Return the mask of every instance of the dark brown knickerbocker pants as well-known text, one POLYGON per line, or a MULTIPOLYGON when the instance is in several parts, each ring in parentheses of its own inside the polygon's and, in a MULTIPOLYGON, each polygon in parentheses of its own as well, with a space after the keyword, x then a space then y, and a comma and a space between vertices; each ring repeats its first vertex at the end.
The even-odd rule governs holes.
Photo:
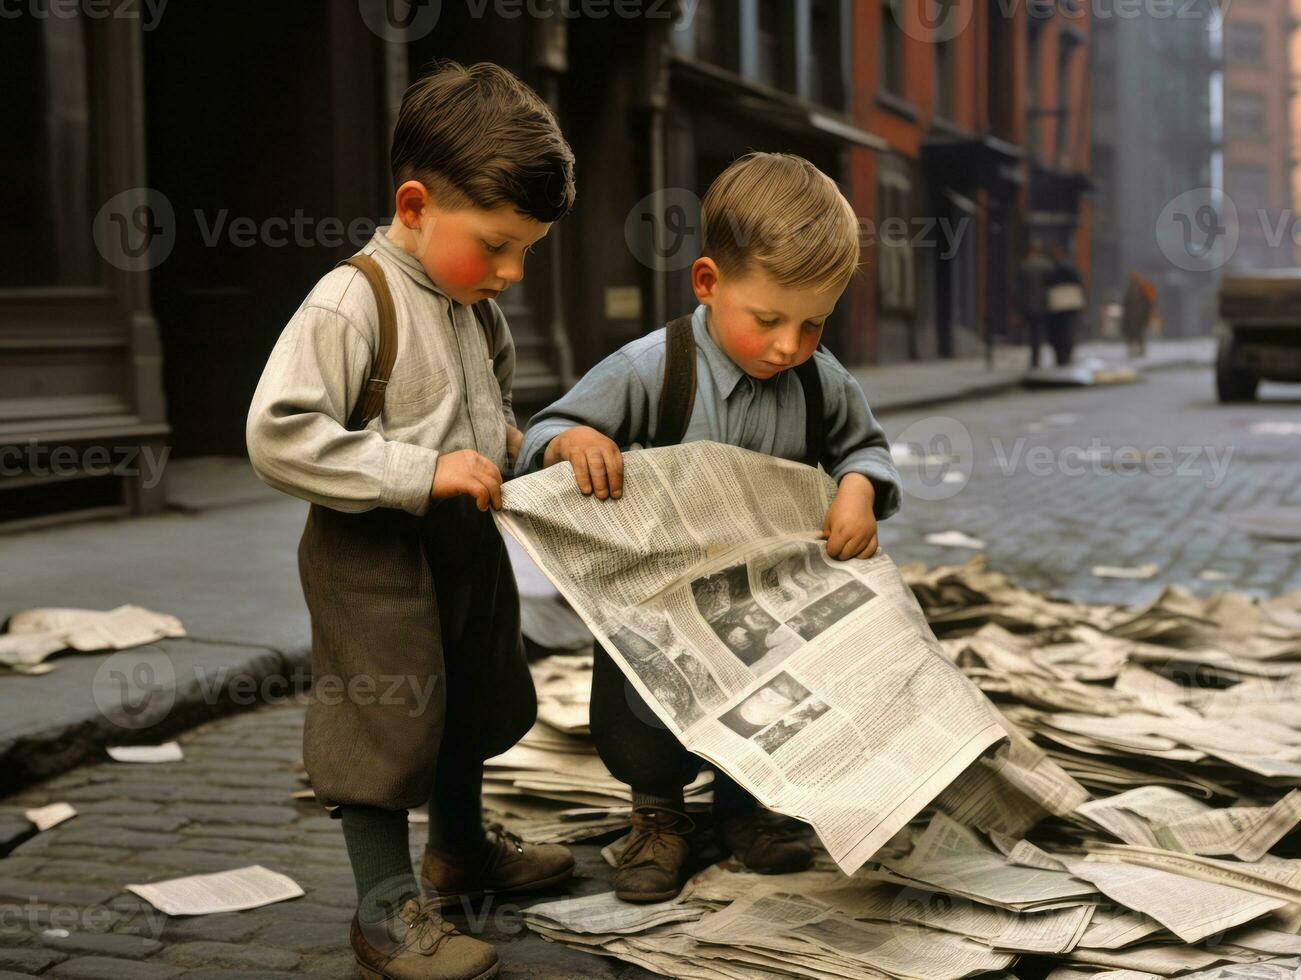
POLYGON ((509 748, 533 725, 537 701, 520 638, 519 598, 508 554, 490 513, 479 512, 470 497, 432 502, 423 518, 389 507, 351 514, 312 504, 298 550, 300 576, 311 617, 313 682, 304 725, 303 761, 318 801, 324 805, 353 804, 402 810, 429 802, 439 760, 480 762, 509 748))

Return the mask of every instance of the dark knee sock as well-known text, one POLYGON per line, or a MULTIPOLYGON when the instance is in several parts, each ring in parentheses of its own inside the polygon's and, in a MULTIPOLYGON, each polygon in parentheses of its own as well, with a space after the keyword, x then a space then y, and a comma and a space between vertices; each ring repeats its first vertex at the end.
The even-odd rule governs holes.
POLYGON ((714 798, 713 809, 716 814, 722 816, 745 816, 755 811, 758 806, 758 801, 730 777, 716 768, 714 782, 714 798))
POLYGON ((482 799, 483 763, 451 762, 440 760, 433 793, 429 806, 429 830, 428 843, 431 848, 447 854, 463 854, 475 852, 483 848, 486 839, 483 822, 482 799))
POLYGON ((647 791, 634 786, 632 790, 632 803, 634 807, 649 806, 672 810, 679 813, 686 813, 683 790, 679 788, 676 793, 661 791, 647 791))
POLYGON ((341 809, 344 837, 358 893, 358 915, 363 922, 378 922, 395 915, 407 899, 418 893, 409 853, 408 815, 406 810, 391 810, 368 806, 343 805, 341 809))

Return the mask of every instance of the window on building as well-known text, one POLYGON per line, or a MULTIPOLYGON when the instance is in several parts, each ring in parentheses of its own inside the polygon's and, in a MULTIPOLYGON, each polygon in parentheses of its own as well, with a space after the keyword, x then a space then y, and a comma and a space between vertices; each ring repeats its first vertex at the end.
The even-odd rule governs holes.
MULTIPOLYGON (((0 108, 0 122, 6 135, 0 153, 4 181, 0 183, 0 203, 6 220, 0 225, 0 242, 8 259, 0 265, 0 288, 86 286, 98 281, 100 267, 89 232, 99 203, 91 199, 95 187, 92 164, 95 147, 90 79, 92 67, 84 18, 83 17, 24 17, 8 20, 0 34, 0 57, 16 77, 29 81, 22 96, 13 91, 0 108)), ((108 223, 96 231, 109 235, 118 230, 108 223)))
POLYGON ((840 0, 813 0, 810 10, 808 65, 808 98, 812 101, 837 108, 845 108, 845 95, 841 69, 843 60, 841 45, 840 12, 840 0))
POLYGON ((881 24, 879 35, 879 86, 882 91, 898 96, 903 95, 904 83, 903 48, 904 36, 899 21, 899 4, 905 0, 880 0, 881 24))
POLYGON ((1265 26, 1261 23, 1249 22, 1241 22, 1228 25, 1227 58, 1232 63, 1242 65, 1263 65, 1266 60, 1265 48, 1266 40, 1265 26))
POLYGON ((1230 196, 1243 224, 1246 215, 1260 211, 1268 210, 1270 204, 1269 183, 1269 171, 1264 165, 1236 163, 1231 164, 1227 176, 1227 184, 1230 196))
POLYGON ((739 71, 739 11, 738 0, 698 0, 693 6, 681 5, 679 19, 671 33, 674 45, 677 49, 696 58, 733 71, 739 71))
POLYGON ((1261 93, 1246 91, 1234 91, 1229 93, 1226 101, 1228 130, 1230 140, 1263 140, 1267 138, 1267 117, 1265 96, 1261 93))
POLYGON ((848 0, 810 0, 799 4, 784 0, 696 0, 678 5, 679 15, 670 34, 674 51, 746 76, 752 80, 842 111, 847 103, 845 77, 848 56, 841 27, 842 10, 847 9, 848 0), (743 4, 756 15, 752 22, 741 18, 743 4))
POLYGON ((757 45, 757 80, 773 87, 793 92, 795 88, 793 65, 794 48, 796 35, 791 21, 794 11, 788 0, 758 0, 757 45))
POLYGON ((1074 155, 1074 130, 1075 116, 1073 110, 1076 100, 1072 96, 1071 78, 1072 68, 1079 46, 1063 36, 1059 43, 1057 71, 1057 99, 1055 160, 1059 167, 1069 167, 1074 155))
POLYGON ((879 179, 876 235, 878 266, 878 299, 882 311, 911 313, 915 307, 914 260, 909 223, 911 186, 907 177, 896 173, 883 173, 879 179))
POLYGON ((953 43, 952 39, 936 40, 934 45, 935 65, 934 83, 935 87, 935 113, 942 118, 951 119, 954 114, 954 60, 953 43))
POLYGON ((1029 22, 1026 80, 1027 132, 1028 147, 1033 157, 1037 156, 1040 142, 1039 131, 1042 125, 1042 117, 1039 100, 1040 92, 1040 70, 1042 39, 1042 21, 1032 17, 1029 22))

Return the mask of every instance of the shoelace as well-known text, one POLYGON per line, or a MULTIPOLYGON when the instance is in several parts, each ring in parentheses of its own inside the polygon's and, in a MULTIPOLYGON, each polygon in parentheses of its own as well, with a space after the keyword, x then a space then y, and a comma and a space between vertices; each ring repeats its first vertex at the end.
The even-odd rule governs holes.
POLYGON ((509 830, 499 823, 492 823, 486 829, 486 833, 494 837, 500 842, 505 842, 513 846, 518 854, 524 854, 524 841, 519 835, 509 830))
POLYGON ((423 901, 409 925, 409 934, 415 933, 415 951, 422 955, 431 955, 437 952, 439 948, 451 938, 459 934, 455 927, 442 918, 436 905, 423 901))
POLYGON ((663 838, 669 836, 684 837, 694 828, 689 818, 682 816, 680 820, 676 820, 672 823, 661 823, 657 821, 650 826, 634 832, 620 860, 620 865, 624 867, 636 867, 656 863, 656 854, 665 844, 663 838))

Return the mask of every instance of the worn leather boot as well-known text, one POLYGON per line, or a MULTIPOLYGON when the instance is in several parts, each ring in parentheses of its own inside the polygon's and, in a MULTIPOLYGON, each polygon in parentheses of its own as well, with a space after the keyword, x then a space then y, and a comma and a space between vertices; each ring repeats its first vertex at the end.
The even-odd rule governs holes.
POLYGON ((739 814, 714 814, 721 847, 735 856, 751 871, 762 874, 782 874, 806 870, 813 862, 814 856, 805 831, 800 823, 758 807, 739 814))
POLYGON ((449 854, 426 846, 421 865, 420 882, 423 894, 436 899, 444 906, 462 902, 475 902, 486 894, 517 893, 542 890, 567 881, 574 872, 574 860, 568 848, 557 844, 529 844, 499 824, 488 827, 486 849, 473 855, 449 854))
POLYGON ((632 830, 614 875, 615 895, 621 900, 637 903, 650 903, 669 900, 677 896, 688 876, 688 865, 692 850, 688 835, 694 831, 694 823, 686 814, 670 809, 643 805, 632 811, 632 830))
POLYGON ((497 975, 500 965, 497 954, 489 944, 462 934, 440 916, 436 903, 422 897, 412 897, 406 901, 397 915, 381 923, 362 924, 356 914, 351 923, 350 939, 362 976, 368 980, 484 980, 497 975))

